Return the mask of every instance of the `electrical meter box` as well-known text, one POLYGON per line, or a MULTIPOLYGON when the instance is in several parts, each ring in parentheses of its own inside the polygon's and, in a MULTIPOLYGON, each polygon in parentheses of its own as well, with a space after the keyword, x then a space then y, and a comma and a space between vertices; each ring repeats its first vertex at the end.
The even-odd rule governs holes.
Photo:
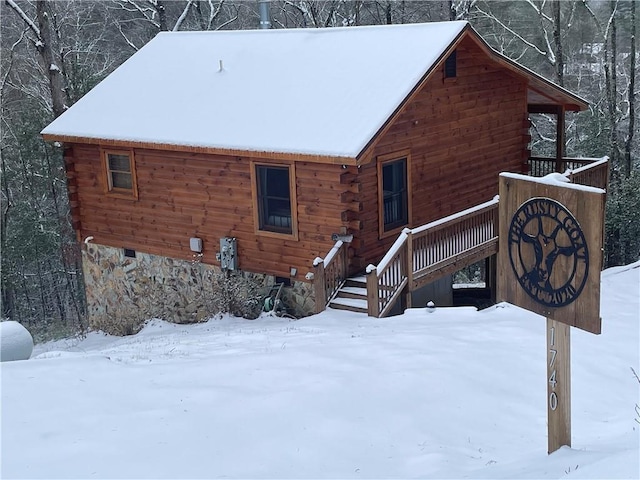
POLYGON ((237 245, 236 238, 228 237, 222 237, 220 240, 220 254, 219 252, 220 268, 223 270, 237 270, 237 245))

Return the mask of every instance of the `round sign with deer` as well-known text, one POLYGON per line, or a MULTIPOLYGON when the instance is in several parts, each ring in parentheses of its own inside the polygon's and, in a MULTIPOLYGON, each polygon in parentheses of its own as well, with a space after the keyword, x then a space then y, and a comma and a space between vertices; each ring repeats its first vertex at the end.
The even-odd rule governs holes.
POLYGON ((531 198, 520 206, 513 216, 509 227, 508 244, 510 262, 519 283, 526 293, 537 302, 548 307, 562 307, 571 303, 579 297, 587 280, 589 268, 589 253, 584 234, 579 224, 571 212, 559 202, 548 198, 531 198))

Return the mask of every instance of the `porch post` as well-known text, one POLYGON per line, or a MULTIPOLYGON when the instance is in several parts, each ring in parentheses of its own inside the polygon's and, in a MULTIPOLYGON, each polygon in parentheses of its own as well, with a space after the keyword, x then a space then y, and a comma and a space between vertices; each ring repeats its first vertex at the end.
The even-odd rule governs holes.
POLYGON ((320 313, 326 309, 327 298, 326 297, 325 274, 324 260, 314 265, 314 277, 313 282, 315 301, 315 313, 320 313))
POLYGON ((367 294, 368 312, 368 316, 379 317, 380 312, 379 309, 379 300, 378 279, 377 272, 375 268, 368 272, 366 276, 367 284, 367 294))
POLYGON ((407 235, 407 247, 406 249, 407 253, 405 258, 406 266, 407 285, 405 288, 405 308, 412 308, 413 275, 414 270, 413 253, 413 242, 412 233, 410 229, 406 229, 407 235))
POLYGON ((557 120, 556 145, 556 164, 555 171, 559 173, 563 173, 563 161, 565 146, 565 109, 563 105, 559 105, 556 112, 557 120))

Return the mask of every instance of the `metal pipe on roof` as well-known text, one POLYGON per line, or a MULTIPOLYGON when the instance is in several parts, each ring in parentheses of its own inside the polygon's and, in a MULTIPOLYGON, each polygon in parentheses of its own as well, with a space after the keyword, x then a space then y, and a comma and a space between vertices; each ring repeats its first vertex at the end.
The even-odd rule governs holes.
POLYGON ((262 29, 271 29, 270 12, 270 0, 258 0, 259 12, 260 19, 259 28, 262 29))

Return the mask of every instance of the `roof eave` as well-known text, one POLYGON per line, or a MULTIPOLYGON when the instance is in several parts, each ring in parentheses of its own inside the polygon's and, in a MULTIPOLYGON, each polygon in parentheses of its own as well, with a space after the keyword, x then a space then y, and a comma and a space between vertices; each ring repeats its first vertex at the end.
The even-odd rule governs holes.
POLYGON ((255 158, 278 161, 302 161, 306 162, 353 166, 357 165, 356 157, 306 153, 302 152, 277 152, 257 151, 201 146, 196 146, 136 141, 131 141, 63 135, 52 133, 41 133, 44 141, 72 144, 96 145, 101 147, 122 148, 131 148, 180 152, 198 153, 255 158))

